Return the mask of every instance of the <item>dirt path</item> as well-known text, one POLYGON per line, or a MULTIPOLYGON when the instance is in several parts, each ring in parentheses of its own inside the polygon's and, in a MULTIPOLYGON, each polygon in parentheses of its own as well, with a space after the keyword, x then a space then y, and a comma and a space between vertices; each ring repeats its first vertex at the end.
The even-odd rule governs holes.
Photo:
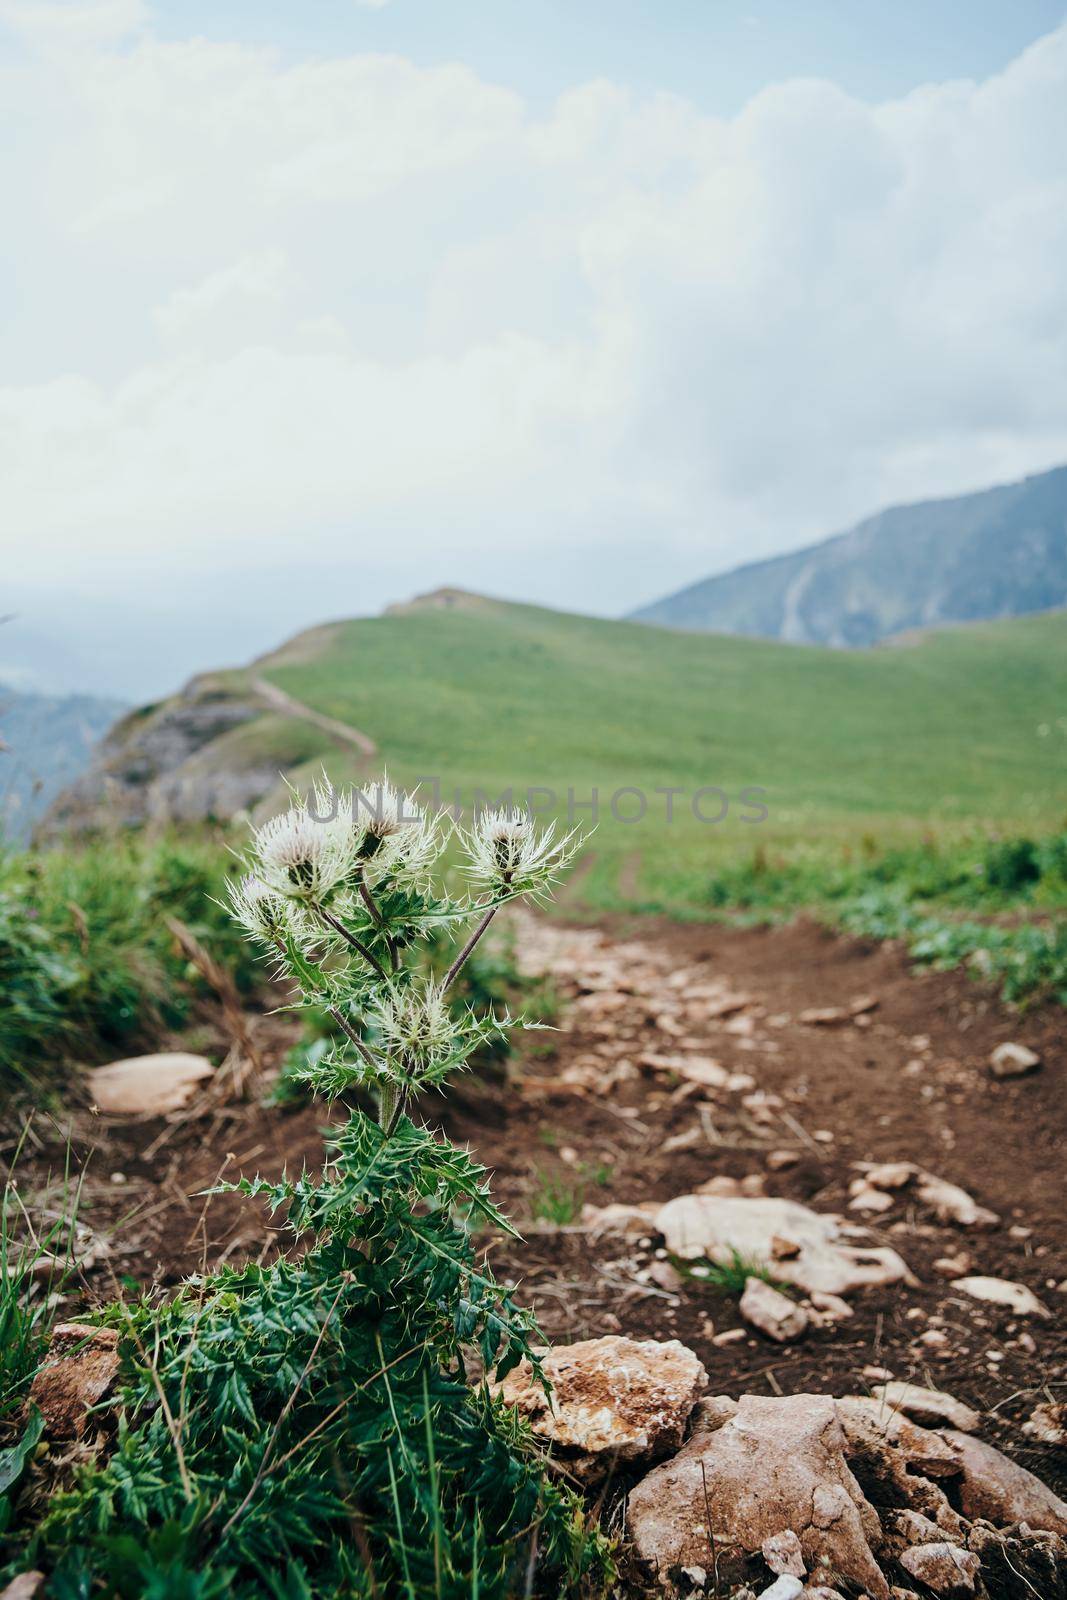
POLYGON ((259 696, 274 710, 288 716, 310 722, 332 737, 358 750, 362 755, 373 757, 377 755, 377 745, 364 732, 350 725, 316 711, 300 702, 263 677, 256 677, 252 682, 252 686, 259 696))
MULTIPOLYGON (((530 922, 520 945, 532 970, 548 976, 563 1002, 558 1034, 535 1033, 507 1068, 462 1080, 447 1104, 446 1127, 494 1168, 494 1196, 526 1232, 525 1243, 489 1242, 495 1270, 518 1279, 553 1340, 616 1332, 685 1340, 705 1362, 715 1391, 858 1393, 871 1387, 873 1367, 949 1390, 987 1414, 984 1432, 1051 1483, 1063 1483, 1064 1467, 1021 1431, 1036 1402, 1067 1396, 1067 1359, 1060 1332, 1067 1282, 1063 1195, 1067 1132, 1062 1011, 1048 1007, 1020 1018, 962 975, 912 972, 898 949, 844 939, 806 922, 768 931, 644 922, 599 931, 530 922), (916 1281, 855 1293, 852 1318, 789 1345, 774 1345, 742 1323, 735 1294, 698 1283, 661 1284, 664 1250, 651 1227, 625 1235, 597 1230, 588 1207, 659 1201, 731 1179, 745 1192, 779 1196, 844 1215, 903 1256, 916 1281), (943 1220, 905 1188, 873 1219, 848 1210, 859 1162, 906 1161, 960 1185, 1000 1221, 978 1229, 943 1220), (1055 1314, 1025 1319, 962 1294, 935 1263, 963 1257, 957 1270, 1025 1283, 1055 1314), (1029 1077, 1001 1082, 990 1076, 989 1052, 1007 1038, 1033 1046, 1044 1064, 1029 1077), (680 1062, 716 1061, 726 1081, 714 1088, 690 1083, 680 1062), (840 1014, 820 1023, 804 1017, 812 1009, 840 1014)), ((76 1153, 98 1143, 86 1196, 90 1224, 102 1228, 132 1210, 134 1219, 116 1231, 106 1272, 169 1283, 206 1264, 271 1253, 276 1237, 257 1208, 238 1201, 193 1199, 218 1177, 318 1164, 324 1115, 319 1106, 289 1112, 254 1104, 224 1108, 212 1120, 170 1130, 161 1123, 78 1128, 76 1153)), ((255 1022, 265 1054, 275 1062, 294 1033, 290 1019, 264 1016, 255 1022)))

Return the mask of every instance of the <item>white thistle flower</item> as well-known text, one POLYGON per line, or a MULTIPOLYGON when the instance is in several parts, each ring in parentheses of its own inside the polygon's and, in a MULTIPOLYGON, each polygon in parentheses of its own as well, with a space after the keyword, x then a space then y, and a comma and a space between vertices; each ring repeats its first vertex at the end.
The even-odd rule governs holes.
MULTIPOLYGON (((354 863, 352 831, 343 815, 324 808, 312 814, 302 802, 284 814, 274 818, 255 832, 254 851, 263 880, 279 893, 300 900, 320 902, 351 873, 354 863)), ((316 806, 324 796, 324 791, 316 788, 316 806)))
POLYGON ((354 793, 351 799, 351 818, 357 858, 370 882, 379 882, 388 877, 402 877, 414 882, 423 881, 442 850, 439 819, 417 803, 414 797, 397 789, 384 778, 354 793))
POLYGON ((407 1079, 417 1079, 454 1056, 460 1032, 445 999, 444 986, 431 980, 417 986, 389 993, 378 1003, 371 1016, 388 1054, 396 1060, 407 1079))
POLYGON ((247 874, 239 880, 228 880, 227 891, 233 915, 249 934, 274 949, 285 944, 287 937, 302 939, 306 933, 302 911, 285 896, 252 874, 247 874))
POLYGON ((542 831, 537 830, 529 813, 520 809, 483 810, 477 817, 473 828, 464 838, 468 861, 465 869, 470 876, 494 893, 523 894, 537 896, 546 892, 558 874, 569 864, 582 842, 577 829, 557 838, 554 823, 542 831))

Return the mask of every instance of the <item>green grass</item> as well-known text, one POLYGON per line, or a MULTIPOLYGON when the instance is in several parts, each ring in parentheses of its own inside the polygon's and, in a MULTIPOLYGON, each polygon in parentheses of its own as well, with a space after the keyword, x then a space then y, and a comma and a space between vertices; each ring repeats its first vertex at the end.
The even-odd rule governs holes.
POLYGON ((156 1048, 162 1030, 182 1024, 203 982, 178 949, 165 919, 182 920, 243 986, 252 981, 253 955, 229 916, 217 903, 227 872, 237 866, 222 845, 209 839, 148 838, 102 838, 80 848, 0 856, 0 1069, 0 1104, 19 1090, 32 1090, 37 1099, 62 1086, 67 1063, 94 1062, 137 1047, 156 1048))
MULTIPOLYGON (((540 1170, 535 1171, 530 1196, 530 1210, 534 1221, 545 1221, 560 1227, 570 1226, 578 1221, 590 1187, 605 1188, 610 1184, 614 1171, 609 1164, 601 1162, 593 1165, 584 1165, 575 1172, 551 1172, 540 1170)), ((541 1142, 549 1148, 556 1148, 559 1140, 548 1130, 549 1138, 541 1137, 541 1142)))
MULTIPOLYGON (((881 846, 917 844, 931 831, 946 839, 978 830, 1036 834, 1062 826, 1067 795, 1067 617, 1057 614, 945 631, 909 645, 848 653, 713 635, 687 635, 522 606, 472 601, 470 605, 343 623, 261 665, 264 674, 302 702, 361 729, 374 739, 398 780, 440 777, 446 798, 542 787, 559 797, 555 813, 565 818, 568 788, 583 802, 599 789, 602 814, 580 896, 587 907, 704 912, 709 879, 760 845, 768 855, 803 850, 829 860, 875 836, 881 846), (709 785, 726 790, 733 803, 719 826, 695 821, 687 797, 709 785), (627 825, 611 819, 609 797, 626 786, 642 789, 650 802, 645 820, 627 825), (769 817, 760 824, 743 821, 739 793, 746 786, 762 787, 769 817), (671 825, 665 821, 665 785, 684 789, 671 825)), ((340 777, 350 757, 331 758, 340 777)), ((703 805, 713 815, 719 803, 709 795, 703 805)))
POLYGON ((771 1268, 757 1257, 748 1257, 731 1247, 729 1260, 722 1262, 709 1260, 694 1262, 672 1257, 672 1263, 681 1274, 705 1288, 716 1289, 738 1297, 742 1296, 749 1278, 758 1278, 780 1292, 788 1294, 790 1287, 775 1277, 771 1268))

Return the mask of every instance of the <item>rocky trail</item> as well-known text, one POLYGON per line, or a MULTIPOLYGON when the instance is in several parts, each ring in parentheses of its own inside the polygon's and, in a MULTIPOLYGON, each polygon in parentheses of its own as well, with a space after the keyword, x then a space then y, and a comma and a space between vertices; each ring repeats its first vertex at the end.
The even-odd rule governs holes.
MULTIPOLYGON (((765 1600, 1067 1595, 1067 1456, 1063 1447, 1067 1365, 1061 1330, 1067 1289, 1063 1188, 1067 1143, 1062 1012, 1052 1007, 1015 1015, 964 975, 910 971, 899 949, 849 941, 808 923, 755 931, 645 921, 593 929, 525 920, 518 945, 525 966, 558 995, 557 1031, 526 1034, 518 1055, 458 1084, 441 1111, 447 1129, 494 1168, 494 1197, 522 1228, 524 1240, 487 1239, 493 1270, 518 1282, 555 1348, 555 1408, 517 1371, 503 1387, 625 1541, 624 1593, 760 1594, 765 1600)), ((101 1294, 122 1278, 169 1283, 202 1266, 273 1253, 278 1236, 254 1205, 199 1197, 220 1172, 271 1173, 320 1160, 323 1112, 217 1099, 154 1117, 80 1115, 72 1133, 77 1157, 95 1147, 84 1185, 85 1287, 101 1294)), ((247 1021, 261 1067, 269 1072, 295 1034, 290 1018, 262 1014, 247 1021)), ((24 1158, 39 1177, 66 1131, 37 1124, 24 1158)), ((226 1053, 225 1024, 206 1018, 194 1046, 210 1056, 226 1053)))

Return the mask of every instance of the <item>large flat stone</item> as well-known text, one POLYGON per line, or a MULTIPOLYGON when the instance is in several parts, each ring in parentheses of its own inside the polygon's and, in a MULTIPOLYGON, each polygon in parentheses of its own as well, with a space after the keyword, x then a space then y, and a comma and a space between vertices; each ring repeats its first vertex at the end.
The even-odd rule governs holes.
POLYGON ((700 1427, 678 1456, 651 1471, 629 1494, 627 1524, 638 1558, 662 1580, 684 1567, 706 1564, 709 1547, 708 1511, 714 1547, 758 1555, 765 1542, 790 1530, 797 1535, 808 1571, 831 1570, 877 1600, 888 1600, 889 1588, 871 1549, 882 1539, 879 1520, 850 1471, 845 1458, 845 1440, 832 1397, 804 1394, 784 1397, 742 1396, 735 1414, 710 1431, 700 1427))

